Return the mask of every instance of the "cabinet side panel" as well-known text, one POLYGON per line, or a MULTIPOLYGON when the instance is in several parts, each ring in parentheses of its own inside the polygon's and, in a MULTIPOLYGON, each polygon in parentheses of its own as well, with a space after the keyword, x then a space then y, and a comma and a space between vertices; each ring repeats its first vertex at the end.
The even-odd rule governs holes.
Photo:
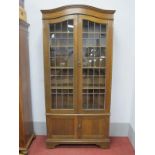
POLYGON ((19 31, 19 64, 20 82, 20 97, 21 113, 20 118, 22 115, 22 119, 21 119, 23 124, 25 139, 24 137, 25 144, 24 144, 25 146, 32 135, 33 133, 32 114, 31 107, 31 102, 30 77, 29 63, 28 38, 28 25, 25 23, 21 21, 20 20, 19 31))
POLYGON ((49 54, 49 45, 48 41, 49 37, 48 32, 49 34, 48 29, 48 23, 45 21, 43 21, 43 39, 44 55, 44 75, 45 95, 46 111, 46 112, 50 112, 51 107, 50 106, 51 100, 50 83, 50 69, 49 54))
POLYGON ((19 81, 20 79, 19 83, 20 81, 19 86, 19 143, 20 147, 24 147, 26 145, 25 142, 25 136, 24 131, 23 120, 22 105, 22 98, 20 90, 21 92, 21 81, 19 76, 19 81))
POLYGON ((107 34, 108 34, 107 41, 107 56, 106 69, 107 67, 106 74, 106 112, 110 112, 111 98, 111 89, 112 73, 112 64, 113 50, 112 52, 113 48, 113 21, 108 21, 108 27, 107 34))

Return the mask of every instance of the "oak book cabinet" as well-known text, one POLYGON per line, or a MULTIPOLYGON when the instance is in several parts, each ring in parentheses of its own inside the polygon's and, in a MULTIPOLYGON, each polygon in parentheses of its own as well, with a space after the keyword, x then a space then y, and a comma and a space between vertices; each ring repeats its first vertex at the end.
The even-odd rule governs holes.
POLYGON ((41 10, 43 22, 43 33, 44 55, 45 94, 46 110, 47 134, 47 139, 46 141, 47 147, 52 148, 59 144, 96 144, 103 148, 107 148, 109 145, 109 126, 110 108, 111 88, 112 66, 112 36, 113 18, 114 10, 102 10, 90 6, 76 5, 72 5, 70 6, 66 6, 50 10, 41 10))

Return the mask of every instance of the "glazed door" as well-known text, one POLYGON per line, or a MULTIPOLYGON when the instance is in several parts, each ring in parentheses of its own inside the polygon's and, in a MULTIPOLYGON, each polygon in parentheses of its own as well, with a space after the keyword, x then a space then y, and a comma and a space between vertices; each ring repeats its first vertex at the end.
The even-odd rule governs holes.
POLYGON ((109 112, 110 92, 108 91, 110 86, 108 81, 111 81, 109 74, 111 69, 109 63, 111 58, 109 50, 110 36, 110 30, 109 25, 107 20, 102 20, 98 18, 82 15, 80 16, 79 17, 79 37, 80 39, 78 52, 79 50, 78 61, 78 71, 80 79, 79 78, 78 93, 78 102, 79 104, 78 109, 79 113, 104 113, 109 112))
POLYGON ((45 25, 44 29, 45 35, 44 41, 45 47, 44 59, 45 63, 45 72, 46 94, 46 110, 48 114, 48 112, 57 113, 75 113, 77 105, 76 97, 77 83, 76 85, 77 78, 76 74, 77 44, 76 46, 77 40, 76 42, 77 36, 76 37, 77 29, 76 25, 77 21, 77 16, 72 15, 54 19, 45 21, 44 25, 45 25))

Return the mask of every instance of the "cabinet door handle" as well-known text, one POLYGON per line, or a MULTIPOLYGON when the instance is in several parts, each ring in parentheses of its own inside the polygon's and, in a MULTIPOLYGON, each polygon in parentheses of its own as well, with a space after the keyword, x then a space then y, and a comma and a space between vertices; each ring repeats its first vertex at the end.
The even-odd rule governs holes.
POLYGON ((82 62, 78 61, 78 67, 81 67, 81 63, 82 62))
POLYGON ((78 128, 80 129, 81 128, 81 124, 78 124, 78 128))

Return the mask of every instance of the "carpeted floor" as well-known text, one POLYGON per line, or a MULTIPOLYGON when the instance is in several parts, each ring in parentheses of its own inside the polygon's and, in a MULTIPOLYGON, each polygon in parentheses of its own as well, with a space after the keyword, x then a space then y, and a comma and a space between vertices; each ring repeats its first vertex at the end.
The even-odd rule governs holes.
POLYGON ((135 154, 131 144, 130 143, 127 137, 112 137, 111 140, 111 144, 109 149, 102 149, 94 145, 73 145, 60 145, 53 149, 47 149, 45 145, 45 141, 46 137, 44 136, 37 136, 35 140, 33 142, 29 150, 29 154, 27 155, 133 155, 135 154))

